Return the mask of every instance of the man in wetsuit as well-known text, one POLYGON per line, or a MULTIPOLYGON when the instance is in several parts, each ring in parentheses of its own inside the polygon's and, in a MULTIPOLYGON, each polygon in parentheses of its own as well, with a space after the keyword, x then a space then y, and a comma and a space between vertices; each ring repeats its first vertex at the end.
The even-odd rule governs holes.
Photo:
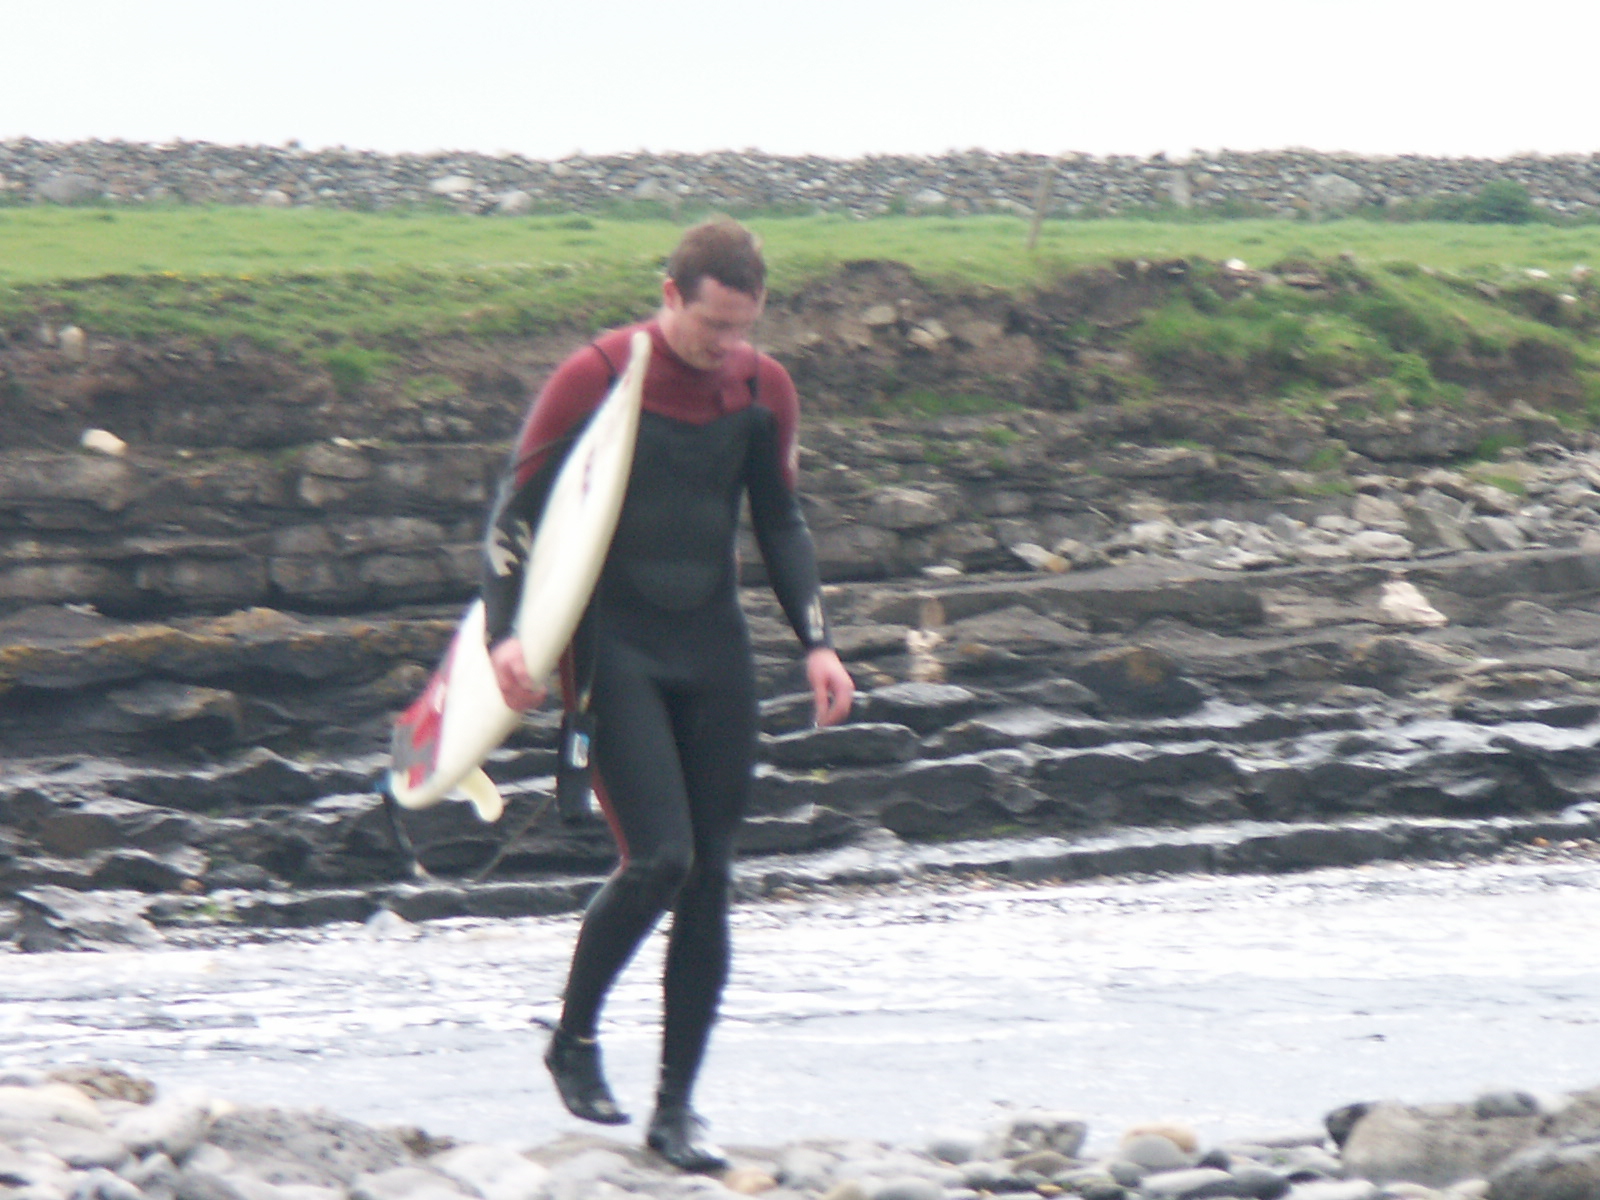
POLYGON ((620 865, 586 910, 559 1019, 545 1059, 565 1106, 577 1117, 606 1124, 626 1122, 604 1079, 595 1034, 606 991, 664 912, 673 913, 664 978, 664 1024, 660 1084, 646 1142, 667 1160, 687 1170, 715 1170, 727 1164, 689 1102, 729 970, 728 897, 735 836, 749 789, 758 730, 751 653, 738 598, 735 541, 741 504, 746 497, 770 582, 804 650, 818 726, 844 721, 852 704, 854 685, 829 642, 814 554, 797 495, 797 395, 786 370, 747 342, 764 302, 765 267, 757 240, 738 223, 719 219, 689 229, 669 261, 660 311, 642 326, 611 331, 565 361, 548 380, 524 423, 490 520, 483 590, 491 658, 507 702, 522 709, 543 700, 543 682, 529 678, 511 623, 529 541, 561 458, 625 365, 630 334, 643 327, 653 339, 636 454, 618 527, 593 598, 563 668, 567 706, 586 696, 594 723, 591 752, 598 799, 618 845, 620 865))

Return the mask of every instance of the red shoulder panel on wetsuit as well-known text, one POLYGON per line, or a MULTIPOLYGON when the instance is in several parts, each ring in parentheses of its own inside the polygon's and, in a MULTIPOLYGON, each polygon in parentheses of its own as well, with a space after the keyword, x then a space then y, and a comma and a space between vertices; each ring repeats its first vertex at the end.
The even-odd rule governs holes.
POLYGON ((523 487, 543 464, 551 448, 585 420, 599 405, 626 361, 628 341, 637 326, 611 331, 566 359, 548 379, 529 411, 516 442, 516 487, 523 487))

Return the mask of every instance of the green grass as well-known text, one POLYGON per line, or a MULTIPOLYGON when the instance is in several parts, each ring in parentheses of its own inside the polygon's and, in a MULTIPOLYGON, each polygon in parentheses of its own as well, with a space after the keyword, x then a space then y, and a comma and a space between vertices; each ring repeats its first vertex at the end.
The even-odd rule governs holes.
MULTIPOLYGON (((659 265, 683 226, 670 220, 551 215, 494 219, 439 213, 368 214, 314 209, 188 208, 128 210, 17 207, 0 209, 0 285, 149 274, 252 276, 400 269, 459 272, 596 268, 606 274, 659 265)), ((873 258, 896 260, 927 276, 1010 286, 1038 281, 1067 269, 1113 259, 1236 258, 1258 268, 1291 257, 1332 258, 1346 251, 1372 264, 1393 260, 1482 275, 1536 268, 1562 274, 1576 263, 1600 261, 1600 226, 1553 227, 1342 221, 1307 223, 1262 219, 1203 223, 1144 220, 1046 221, 1034 255, 1025 250, 1027 221, 1006 215, 951 218, 886 217, 862 220, 836 215, 751 218, 766 241, 777 289, 791 286, 844 261, 873 258)))
MULTIPOLYGON (((767 244, 774 293, 790 293, 859 259, 901 262, 931 286, 1027 292, 1087 267, 1188 260, 1194 269, 1129 332, 1104 334, 1081 322, 1046 353, 1070 357, 1068 343, 1128 344, 1142 365, 1115 389, 1135 401, 1152 374, 1231 371, 1274 394, 1296 397, 1358 381, 1386 380, 1392 403, 1448 403, 1454 395, 1439 373, 1450 360, 1534 351, 1564 363, 1589 385, 1600 413, 1600 300, 1570 280, 1575 264, 1600 263, 1600 226, 1500 225, 1349 220, 1314 223, 1261 219, 1217 221, 1136 219, 1045 221, 1035 254, 1026 250, 1027 221, 1008 216, 851 218, 839 215, 750 217, 767 244), (1284 285, 1233 289, 1215 265, 1238 257, 1254 268, 1309 263, 1337 282, 1331 293, 1307 293, 1284 285)), ((343 388, 360 387, 411 341, 437 336, 508 337, 557 328, 599 328, 647 312, 658 296, 659 270, 683 225, 663 217, 563 214, 491 219, 427 211, 373 214, 309 209, 187 208, 143 209, 0 207, 0 327, 19 331, 39 317, 77 322, 94 332, 143 338, 178 335, 216 344, 242 338, 321 361, 343 388)), ((908 393, 886 402, 891 409, 943 413, 992 409, 984 397, 908 393)))

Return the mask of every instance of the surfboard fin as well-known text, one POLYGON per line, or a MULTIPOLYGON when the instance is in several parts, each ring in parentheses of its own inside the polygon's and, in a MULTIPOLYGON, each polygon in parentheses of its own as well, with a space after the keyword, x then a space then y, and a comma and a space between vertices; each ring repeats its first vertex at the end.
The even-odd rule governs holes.
POLYGON ((504 810, 504 801, 496 786, 483 769, 479 767, 474 769, 457 784, 455 788, 469 800, 481 820, 487 823, 498 821, 504 810))

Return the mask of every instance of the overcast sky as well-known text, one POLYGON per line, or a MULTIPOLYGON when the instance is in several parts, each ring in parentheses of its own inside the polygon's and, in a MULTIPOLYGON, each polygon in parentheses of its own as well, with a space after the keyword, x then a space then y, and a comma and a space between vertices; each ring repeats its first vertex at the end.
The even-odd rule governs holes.
POLYGON ((576 151, 759 149, 786 154, 936 153, 959 148, 1104 153, 1305 147, 1362 152, 1502 156, 1524 151, 1600 152, 1600 94, 1593 67, 1600 17, 1596 0, 1483 4, 1468 0, 813 0, 615 0, 554 4, 541 0, 71 0, 0 0, 0 138, 191 140, 424 151, 457 148, 554 158, 576 151))

